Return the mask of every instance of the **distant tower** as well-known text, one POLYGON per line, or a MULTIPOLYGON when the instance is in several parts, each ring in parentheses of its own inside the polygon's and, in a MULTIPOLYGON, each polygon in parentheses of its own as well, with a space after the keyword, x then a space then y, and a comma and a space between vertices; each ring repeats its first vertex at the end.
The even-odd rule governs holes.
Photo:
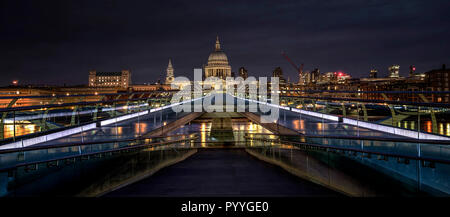
POLYGON ((272 73, 272 77, 278 77, 279 79, 279 83, 284 83, 282 84, 286 83, 286 81, 283 76, 283 72, 281 68, 282 67, 276 67, 273 71, 272 73))
POLYGON ((166 76, 166 82, 164 83, 168 84, 171 84, 174 80, 174 71, 170 57, 169 59, 168 66, 166 70, 167 75, 166 76))
POLYGON ((400 66, 398 65, 393 65, 388 68, 389 72, 389 77, 393 78, 397 78, 401 77, 399 75, 399 70, 400 66))
POLYGON ((377 73, 379 72, 375 69, 371 69, 370 71, 369 78, 377 78, 377 73))
POLYGON ((304 65, 303 62, 300 66, 299 71, 299 79, 298 83, 300 84, 304 83, 304 79, 303 70, 304 65))
POLYGON ((317 68, 315 68, 311 73, 311 83, 315 83, 319 81, 320 75, 320 70, 317 68))
POLYGON ((239 70, 239 76, 243 78, 243 79, 247 79, 248 77, 248 72, 244 67, 240 67, 239 70))

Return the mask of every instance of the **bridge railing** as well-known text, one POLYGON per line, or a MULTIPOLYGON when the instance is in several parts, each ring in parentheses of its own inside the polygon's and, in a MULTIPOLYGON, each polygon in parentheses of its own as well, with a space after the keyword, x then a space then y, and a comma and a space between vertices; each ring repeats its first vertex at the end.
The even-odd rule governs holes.
POLYGON ((60 190, 64 196, 73 189, 86 191, 81 196, 96 196, 99 192, 116 188, 122 184, 135 178, 149 173, 160 164, 171 163, 171 158, 183 156, 189 150, 197 136, 196 134, 182 134, 168 136, 102 141, 86 143, 77 143, 46 146, 36 146, 18 149, 0 150, 0 196, 30 195, 52 192, 60 190), (122 169, 122 172, 110 173, 122 169), (112 179, 110 174, 115 175, 112 179), (26 188, 31 185, 35 187, 26 188), (99 187, 98 180, 101 183, 99 187))
POLYGON ((60 95, 38 96, 18 96, 0 97, 0 101, 4 101, 8 104, 0 109, 0 143, 9 143, 18 141, 29 136, 33 137, 50 133, 58 132, 62 129, 72 129, 76 131, 82 131, 92 129, 98 121, 121 117, 130 114, 142 112, 154 108, 162 107, 168 104, 172 93, 171 91, 160 92, 159 90, 152 92, 142 92, 126 93, 108 94, 60 95))
POLYGON ((434 137, 428 135, 450 136, 450 102, 449 91, 296 91, 288 91, 280 96, 280 104, 304 110, 326 114, 340 117, 343 122, 352 125, 379 130, 414 138, 420 138, 429 139, 434 137))
MULTIPOLYGON (((297 113, 314 116, 323 120, 327 121, 340 121, 349 125, 370 129, 412 138, 423 139, 439 139, 446 140, 450 139, 450 91, 358 91, 304 90, 300 91, 281 90, 279 94, 279 105, 297 113)), ((327 125, 320 125, 324 129, 327 125)), ((269 95, 266 99, 270 99, 269 95)))
POLYGON ((40 164, 47 163, 51 166, 56 163, 60 163, 64 160, 82 157, 86 157, 101 154, 110 153, 133 149, 152 148, 158 148, 159 146, 163 146, 175 144, 183 144, 183 146, 189 144, 197 138, 196 134, 182 134, 178 135, 151 137, 142 137, 131 139, 119 139, 80 143, 69 143, 41 146, 34 146, 23 148, 0 150, 0 171, 9 171, 19 167, 29 167, 32 169, 36 167, 40 164))
POLYGON ((412 139, 401 139, 370 137, 328 136, 306 136, 276 135, 262 134, 247 134, 246 138, 248 142, 257 143, 260 145, 273 146, 282 144, 287 145, 285 148, 294 148, 309 151, 323 152, 350 159, 367 166, 405 184, 419 191, 440 195, 450 195, 450 142, 446 141, 424 140, 420 141, 412 139))

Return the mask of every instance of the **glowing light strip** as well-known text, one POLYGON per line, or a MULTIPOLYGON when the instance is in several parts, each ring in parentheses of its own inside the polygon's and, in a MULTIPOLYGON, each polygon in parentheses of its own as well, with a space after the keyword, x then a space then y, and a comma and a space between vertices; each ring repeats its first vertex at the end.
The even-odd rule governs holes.
POLYGON ((294 108, 283 106, 278 105, 265 102, 261 102, 256 100, 251 99, 247 99, 239 97, 236 97, 236 98, 247 101, 257 103, 274 107, 286 110, 289 110, 294 112, 303 114, 319 118, 321 118, 334 121, 339 121, 339 117, 331 115, 319 113, 317 112, 308 111, 294 108))
MULTIPOLYGON (((16 117, 14 118, 9 118, 5 119, 5 122, 11 123, 15 120, 16 121, 31 120, 38 119, 42 119, 44 116, 44 114, 30 115, 25 115, 21 116, 20 113, 16 113, 16 117)), ((127 109, 127 106, 122 106, 114 108, 107 107, 103 108, 99 111, 95 109, 78 111, 75 113, 80 114, 89 114, 97 111, 98 112, 112 111, 114 110, 127 109)), ((71 112, 50 113, 46 114, 45 117, 47 118, 58 117, 71 116, 73 115, 73 111, 69 111, 71 112)), ((129 104, 128 109, 132 109, 140 107, 148 106, 148 102, 144 104, 136 105, 130 105, 129 104)))
POLYGON ((64 130, 57 132, 45 135, 19 141, 0 146, 0 150, 7 149, 16 148, 20 148, 29 146, 49 141, 64 137, 96 128, 96 123, 92 123, 90 124, 89 124, 73 128, 64 130))
MULTIPOLYGON (((96 123, 93 123, 65 130, 45 135, 27 139, 7 144, 0 146, 0 150, 6 149, 27 147, 33 145, 57 139, 75 134, 85 132, 83 131, 91 130, 96 128, 96 123)), ((141 112, 125 115, 118 117, 106 120, 101 121, 99 125, 103 126, 122 121, 130 119, 147 114, 157 111, 169 108, 186 103, 195 101, 203 99, 204 97, 193 99, 184 101, 161 107, 154 109, 146 110, 141 112)), ((145 103, 140 106, 146 105, 145 103)))
POLYGON ((426 139, 437 140, 450 140, 450 137, 443 136, 437 135, 421 132, 419 132, 411 130, 398 128, 389 126, 372 123, 347 118, 343 118, 343 123, 350 125, 356 126, 369 129, 388 133, 417 139, 422 140, 426 139))

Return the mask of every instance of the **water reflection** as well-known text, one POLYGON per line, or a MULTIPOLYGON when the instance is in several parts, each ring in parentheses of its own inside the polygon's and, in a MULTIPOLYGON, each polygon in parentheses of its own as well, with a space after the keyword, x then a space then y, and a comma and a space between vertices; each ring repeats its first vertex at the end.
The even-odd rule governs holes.
MULTIPOLYGON (((188 134, 195 133, 199 136, 196 141, 198 146, 205 147, 215 145, 221 142, 233 142, 237 145, 244 145, 246 141, 244 137, 246 133, 253 134, 258 133, 271 134, 271 132, 263 127, 257 124, 248 121, 234 120, 231 122, 232 134, 230 137, 221 137, 219 138, 211 136, 211 131, 212 123, 208 121, 200 122, 195 122, 181 126, 176 130, 169 133, 169 135, 182 134, 188 134)), ((269 137, 269 135, 266 136, 269 137)))
POLYGON ((247 132, 248 133, 271 133, 271 132, 260 125, 252 122, 233 122, 232 125, 233 130, 235 133, 239 133, 239 132, 243 133, 247 132))
POLYGON ((122 135, 123 131, 123 127, 119 126, 121 127, 117 127, 116 129, 117 133, 117 135, 122 135))
POLYGON ((20 136, 33 133, 39 132, 41 129, 41 127, 28 121, 19 121, 21 122, 16 122, 16 124, 10 123, 5 123, 4 127, 3 125, 4 134, 4 138, 10 138, 16 136, 20 136))
MULTIPOLYGON (((442 135, 450 136, 450 122, 437 122, 437 132, 435 133, 442 135)), ((405 120, 397 123, 397 127, 417 131, 417 121, 405 120)), ((420 124, 421 131, 429 133, 433 133, 433 124, 431 120, 422 120, 421 119, 420 124)))
POLYGON ((138 134, 139 135, 144 133, 147 132, 147 123, 135 123, 135 134, 138 134))
POLYGON ((426 124, 426 131, 428 132, 432 132, 432 122, 431 121, 427 121, 426 124))
POLYGON ((295 130, 300 130, 300 121, 298 120, 293 120, 293 123, 292 121, 295 130))
MULTIPOLYGON (((211 124, 210 122, 202 122, 200 126, 200 133, 201 145, 202 147, 206 147, 209 136, 210 136, 211 124)), ((190 125, 188 126, 193 127, 195 127, 196 126, 190 125)))

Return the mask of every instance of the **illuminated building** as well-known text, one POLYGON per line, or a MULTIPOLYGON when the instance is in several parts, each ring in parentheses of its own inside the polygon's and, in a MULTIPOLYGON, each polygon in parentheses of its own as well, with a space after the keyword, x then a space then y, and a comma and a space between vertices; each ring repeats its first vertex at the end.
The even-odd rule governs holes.
MULTIPOLYGON (((441 69, 437 69, 429 71, 425 73, 426 77, 425 80, 427 85, 426 85, 428 90, 433 91, 449 91, 450 85, 450 69, 447 69, 445 65, 443 65, 441 69)), ((450 102, 450 94, 446 93, 444 94, 439 94, 441 95, 433 94, 432 95, 432 101, 435 102, 447 103, 450 102)))
POLYGON ((299 75, 299 84, 302 85, 307 85, 305 84, 309 83, 310 72, 307 71, 303 72, 303 70, 301 75, 299 75))
POLYGON ((310 74, 310 79, 309 83, 315 83, 319 81, 320 77, 320 70, 317 68, 313 70, 310 74))
POLYGON ((317 82, 321 84, 326 83, 332 83, 337 81, 337 77, 336 72, 327 72, 323 74, 320 74, 319 82, 317 82))
POLYGON ((378 70, 374 69, 371 69, 370 71, 369 78, 377 78, 377 76, 378 70))
POLYGON ((283 76, 283 72, 281 68, 282 67, 277 67, 277 69, 276 67, 272 73, 272 77, 278 77, 279 79, 279 83, 282 84, 286 83, 286 81, 284 77, 283 76))
POLYGON ((347 80, 348 80, 352 77, 348 74, 343 72, 336 72, 337 80, 338 83, 344 83, 346 79, 347 80))
POLYGON ((131 72, 128 70, 123 70, 120 72, 97 72, 96 70, 93 70, 89 71, 89 87, 115 87, 128 88, 131 83, 131 72))
POLYGON ((400 66, 398 65, 393 65, 388 68, 389 72, 389 77, 392 78, 397 78, 401 77, 399 75, 399 70, 400 66))
POLYGON ((229 64, 226 54, 222 51, 218 36, 217 36, 215 45, 215 49, 209 56, 207 65, 204 66, 204 69, 205 77, 218 77, 225 80, 226 78, 231 76, 231 67, 229 64))

